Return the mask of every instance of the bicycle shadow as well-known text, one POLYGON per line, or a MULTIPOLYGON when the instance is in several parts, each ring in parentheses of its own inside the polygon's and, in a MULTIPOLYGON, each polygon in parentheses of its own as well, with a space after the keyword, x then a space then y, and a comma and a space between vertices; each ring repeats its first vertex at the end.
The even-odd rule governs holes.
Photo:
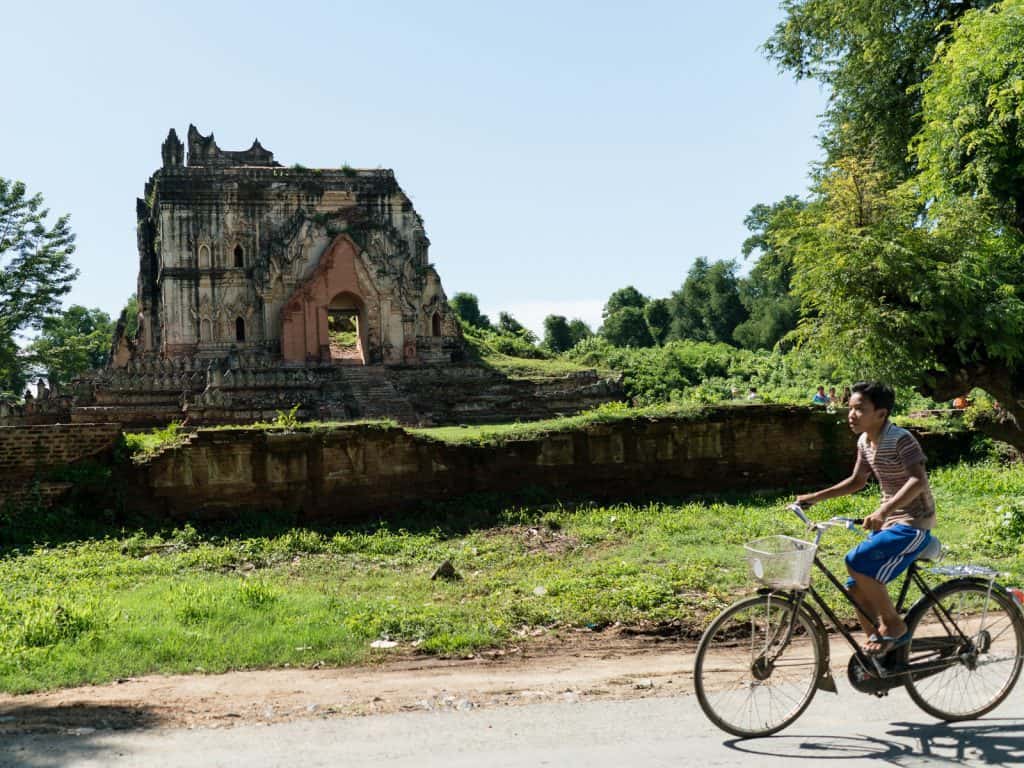
POLYGON ((1005 718, 969 723, 933 723, 927 724, 904 722, 893 723, 894 729, 886 731, 884 737, 868 736, 790 735, 774 736, 761 739, 733 739, 723 743, 726 747, 745 754, 817 761, 840 760, 872 760, 908 768, 947 765, 1024 765, 1024 720, 1005 718))

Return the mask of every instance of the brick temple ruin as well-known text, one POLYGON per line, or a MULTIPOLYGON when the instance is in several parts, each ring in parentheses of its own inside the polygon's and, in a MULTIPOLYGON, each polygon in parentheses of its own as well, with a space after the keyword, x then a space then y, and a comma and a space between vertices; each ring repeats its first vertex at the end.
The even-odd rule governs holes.
POLYGON ((618 386, 585 371, 558 381, 514 381, 467 359, 467 350, 434 266, 429 262, 429 243, 423 221, 389 169, 283 167, 256 139, 247 151, 226 151, 190 125, 185 146, 172 128, 162 146, 162 166, 150 177, 136 206, 139 260, 137 333, 129 338, 124 317, 119 321, 108 367, 76 383, 70 415, 75 422, 120 422, 127 425, 161 425, 187 417, 192 424, 272 420, 278 412, 298 406, 301 419, 393 418, 403 423, 453 423, 541 417, 573 411, 620 396, 618 386))

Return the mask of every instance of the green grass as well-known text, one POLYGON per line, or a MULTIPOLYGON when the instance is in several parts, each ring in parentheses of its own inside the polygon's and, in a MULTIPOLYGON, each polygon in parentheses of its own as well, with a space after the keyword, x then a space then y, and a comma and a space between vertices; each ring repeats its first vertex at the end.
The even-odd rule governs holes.
MULTIPOLYGON (((123 532, 104 539, 6 551, 0 561, 0 691, 25 692, 146 674, 371 662, 383 655, 369 644, 382 636, 398 641, 401 649, 437 654, 461 654, 514 641, 527 628, 601 627, 616 621, 631 625, 678 620, 693 635, 735 595, 751 592, 741 548, 743 542, 772 533, 803 534, 782 506, 790 496, 771 494, 721 500, 600 506, 584 503, 486 511, 473 500, 429 510, 393 523, 341 530, 286 529, 264 520, 266 532, 200 532, 188 526, 161 534, 123 532), (449 558, 463 579, 451 583, 430 580, 435 567, 449 558)), ((1024 535, 1024 466, 987 463, 937 470, 932 477, 939 508, 939 533, 956 560, 990 564, 1010 573, 1006 583, 1019 584, 1024 574, 1021 540, 1024 535)), ((877 495, 864 493, 821 505, 815 515, 865 515, 875 507, 877 495)), ((843 530, 832 534, 825 549, 826 562, 839 569, 843 552, 858 539, 843 530)))
POLYGON ((125 443, 132 460, 138 463, 145 462, 161 450, 182 444, 192 434, 199 432, 235 430, 245 430, 275 432, 310 432, 314 433, 348 427, 369 427, 385 429, 399 428, 399 424, 394 420, 386 419, 357 419, 345 421, 298 421, 295 416, 298 406, 288 411, 278 411, 277 420, 270 422, 255 422, 243 424, 209 426, 198 428, 186 429, 175 423, 147 432, 125 433, 125 443))
MULTIPOLYGON (((490 352, 480 357, 483 363, 511 378, 563 378, 567 375, 578 372, 595 370, 594 366, 583 365, 562 357, 554 357, 549 359, 516 357, 495 352, 490 352)), ((610 371, 604 370, 597 370, 600 375, 610 375, 610 371)))
POLYGON ((695 419, 703 413, 703 409, 696 405, 675 403, 637 408, 632 408, 623 403, 611 402, 572 416, 537 421, 473 426, 466 425, 456 426, 407 429, 410 433, 424 438, 454 444, 496 445, 512 441, 534 439, 555 433, 581 429, 595 425, 631 420, 666 418, 685 420, 695 419))

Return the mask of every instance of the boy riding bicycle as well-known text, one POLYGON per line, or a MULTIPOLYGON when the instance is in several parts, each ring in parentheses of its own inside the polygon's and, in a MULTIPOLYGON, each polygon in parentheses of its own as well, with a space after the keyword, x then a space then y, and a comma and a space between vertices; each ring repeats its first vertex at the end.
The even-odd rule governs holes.
POLYGON ((846 582, 852 596, 867 614, 858 616, 868 639, 863 650, 874 655, 882 655, 907 643, 910 638, 906 625, 894 606, 885 585, 901 574, 928 545, 936 519, 935 508, 925 468, 926 458, 917 440, 907 431, 891 423, 889 417, 896 401, 891 387, 875 382, 859 382, 853 386, 849 404, 848 424, 858 437, 856 464, 850 477, 827 489, 797 497, 797 502, 804 506, 857 492, 865 486, 870 475, 874 474, 881 486, 882 500, 877 509, 864 520, 864 527, 872 532, 869 537, 845 556, 850 579, 846 582))

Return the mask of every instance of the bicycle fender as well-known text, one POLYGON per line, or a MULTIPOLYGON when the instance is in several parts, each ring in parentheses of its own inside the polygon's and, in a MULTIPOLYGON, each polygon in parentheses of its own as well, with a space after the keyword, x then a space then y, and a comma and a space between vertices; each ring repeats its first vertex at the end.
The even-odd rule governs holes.
MULTIPOLYGON (((830 669, 830 647, 827 629, 819 614, 805 600, 800 607, 803 612, 811 621, 815 629, 816 640, 819 645, 821 662, 816 683, 816 689, 838 694, 837 688, 830 669)), ((758 594, 765 595, 772 594, 775 599, 783 600, 791 604, 795 602, 788 593, 782 593, 766 588, 756 590, 758 594)))

